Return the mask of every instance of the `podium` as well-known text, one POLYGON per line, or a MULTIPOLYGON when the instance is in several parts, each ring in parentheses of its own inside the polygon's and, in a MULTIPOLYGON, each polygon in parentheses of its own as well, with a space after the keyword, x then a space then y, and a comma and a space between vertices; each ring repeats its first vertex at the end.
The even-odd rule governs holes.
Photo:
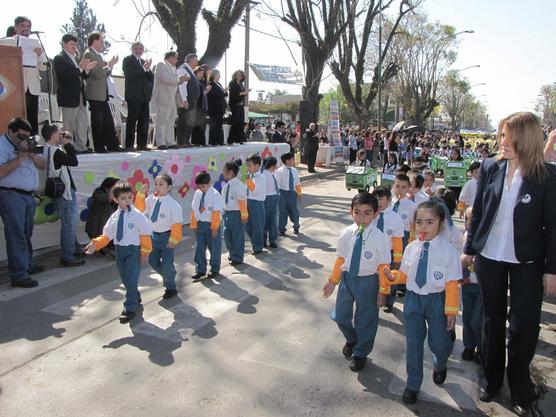
POLYGON ((26 117, 26 111, 24 90, 24 83, 22 65, 22 51, 20 47, 12 46, 0 45, 0 135, 6 131, 9 121, 15 117, 26 117))

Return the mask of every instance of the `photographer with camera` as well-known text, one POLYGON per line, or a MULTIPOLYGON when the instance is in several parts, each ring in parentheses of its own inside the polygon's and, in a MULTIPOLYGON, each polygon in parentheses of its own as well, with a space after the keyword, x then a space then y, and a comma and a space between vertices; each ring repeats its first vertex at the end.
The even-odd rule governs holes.
POLYGON ((77 253, 76 248, 78 247, 76 235, 77 221, 77 207, 76 188, 69 167, 78 165, 76 150, 72 143, 72 137, 68 132, 60 131, 57 125, 50 125, 47 120, 40 131, 45 139, 43 155, 47 162, 47 176, 45 190, 45 194, 52 199, 60 219, 60 240, 61 250, 60 267, 72 267, 84 265, 84 260, 74 258, 83 254, 77 253))
POLYGON ((31 238, 33 230, 36 204, 35 193, 38 187, 38 169, 46 169, 46 162, 41 156, 34 152, 41 151, 36 146, 36 139, 30 136, 32 128, 29 122, 23 118, 18 117, 10 121, 7 132, 0 139, 0 216, 3 220, 8 260, 8 268, 12 287, 37 287, 38 282, 30 278, 29 273, 38 272, 39 267, 33 265, 32 257, 33 253, 31 238))

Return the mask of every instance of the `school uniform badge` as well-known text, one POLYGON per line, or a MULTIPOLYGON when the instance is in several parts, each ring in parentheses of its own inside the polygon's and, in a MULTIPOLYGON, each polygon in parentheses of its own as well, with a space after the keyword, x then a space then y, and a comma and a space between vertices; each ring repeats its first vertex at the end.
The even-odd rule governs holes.
POLYGON ((402 214, 402 216, 401 216, 403 220, 407 219, 408 217, 408 215, 406 214, 402 214))
POLYGON ((158 216, 162 219, 164 219, 166 217, 164 213, 163 215, 162 213, 158 216))
POLYGON ((134 228, 134 224, 132 223, 128 223, 128 227, 129 229, 133 229, 134 228))
POLYGON ((365 259, 369 259, 369 260, 373 257, 373 253, 374 252, 366 250, 368 251, 365 251, 364 255, 365 259))
POLYGON ((439 271, 435 271, 433 274, 434 278, 437 280, 438 280, 442 279, 444 275, 443 273, 439 271))
POLYGON ((531 202, 531 198, 530 194, 526 194, 521 200, 522 203, 527 204, 531 202))
POLYGON ((388 235, 392 235, 393 234, 393 230, 391 229, 387 229, 387 233, 388 235))

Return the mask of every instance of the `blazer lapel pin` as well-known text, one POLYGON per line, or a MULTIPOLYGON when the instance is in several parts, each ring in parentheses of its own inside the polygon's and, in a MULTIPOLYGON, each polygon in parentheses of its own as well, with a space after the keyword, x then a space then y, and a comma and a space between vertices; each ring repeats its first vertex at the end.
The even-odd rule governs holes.
POLYGON ((526 204, 530 203, 531 199, 531 198, 530 194, 525 194, 523 198, 521 200, 522 203, 526 204))

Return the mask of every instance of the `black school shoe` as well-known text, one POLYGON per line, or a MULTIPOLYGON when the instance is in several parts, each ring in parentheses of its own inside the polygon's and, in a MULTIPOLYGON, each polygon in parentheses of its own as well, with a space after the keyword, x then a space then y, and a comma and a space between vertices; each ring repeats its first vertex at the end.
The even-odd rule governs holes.
POLYGON ((136 313, 134 312, 127 311, 123 310, 119 317, 119 319, 120 323, 124 324, 129 322, 135 317, 136 313))
POLYGON ((349 366, 352 371, 356 372, 360 370, 365 366, 367 357, 363 357, 353 356, 353 358, 349 366))
POLYGON ((392 313, 393 311, 393 305, 387 304, 386 304, 383 311, 386 313, 392 313))
POLYGON ((177 290, 175 289, 168 290, 167 288, 164 293, 162 297, 164 300, 169 299, 177 295, 177 290))
POLYGON ((274 249, 278 247, 277 244, 273 242, 274 243, 270 243, 269 246, 269 247, 274 249))
POLYGON ((216 278, 219 274, 219 272, 216 272, 211 270, 209 274, 208 273, 207 278, 211 279, 216 278))
POLYGON ((447 368, 442 371, 433 371, 433 377, 432 375, 433 381, 436 385, 441 385, 445 382, 447 374, 447 368))
POLYGON ((348 343, 346 342, 342 349, 342 354, 346 357, 344 358, 349 358, 351 357, 353 352, 353 348, 355 345, 355 343, 348 343))
POLYGON ((300 232, 299 229, 294 229, 294 234, 299 235, 300 232))
POLYGON ((488 403, 490 402, 500 394, 500 390, 496 390, 493 392, 491 392, 486 389, 481 387, 480 390, 479 396, 479 400, 482 402, 488 403))
POLYGON ((27 279, 15 281, 12 281, 11 284, 12 287, 27 288, 37 287, 39 285, 38 281, 28 278, 27 279))
POLYGON ((85 265, 85 261, 82 259, 67 260, 61 259, 59 263, 61 267, 76 267, 85 265))
POLYGON ((243 262, 237 261, 233 261, 233 259, 230 263, 231 266, 237 266, 243 264, 243 262))
POLYGON ((196 273, 192 275, 192 279, 194 280, 198 280, 202 278, 206 275, 206 273, 196 272, 196 273))
POLYGON ((402 398, 403 402, 407 404, 413 404, 417 402, 417 392, 406 388, 403 393, 402 398))
POLYGON ((473 349, 464 348, 464 349, 461 356, 462 360, 467 361, 473 361, 475 357, 475 350, 473 349))

